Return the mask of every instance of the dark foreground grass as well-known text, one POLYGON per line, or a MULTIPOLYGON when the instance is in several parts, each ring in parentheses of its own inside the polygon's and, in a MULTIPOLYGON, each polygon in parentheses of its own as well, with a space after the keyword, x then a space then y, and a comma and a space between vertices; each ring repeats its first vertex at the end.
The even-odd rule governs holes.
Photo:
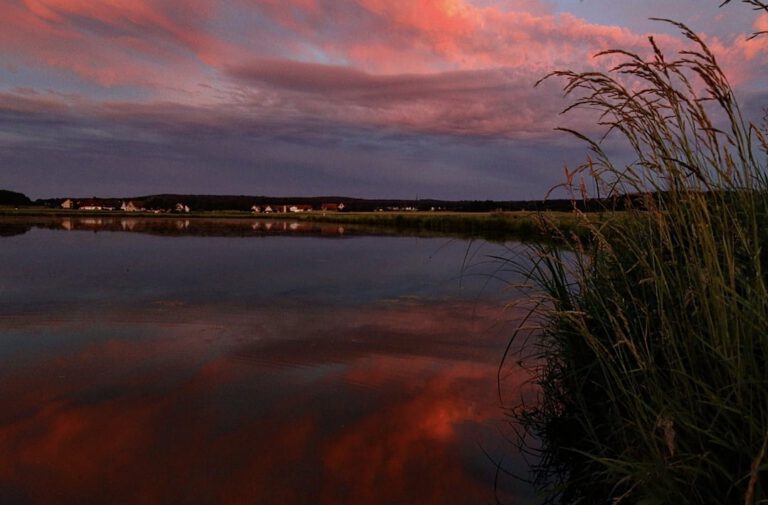
POLYGON ((527 272, 532 285, 543 292, 530 319, 537 327, 520 327, 515 339, 535 334, 527 343, 541 390, 537 404, 519 406, 510 413, 523 428, 522 443, 540 457, 534 478, 549 501, 570 504, 768 504, 768 181, 766 177, 766 142, 760 130, 745 122, 724 74, 704 42, 684 26, 676 24, 693 46, 670 61, 652 41, 649 59, 618 50, 606 53, 623 61, 608 74, 559 72, 575 105, 601 111, 600 124, 630 143, 637 161, 629 166, 614 165, 597 142, 588 140, 594 155, 572 177, 584 177, 606 194, 649 191, 659 195, 616 219, 586 224, 592 237, 567 252, 544 244, 533 248, 535 267, 527 272))

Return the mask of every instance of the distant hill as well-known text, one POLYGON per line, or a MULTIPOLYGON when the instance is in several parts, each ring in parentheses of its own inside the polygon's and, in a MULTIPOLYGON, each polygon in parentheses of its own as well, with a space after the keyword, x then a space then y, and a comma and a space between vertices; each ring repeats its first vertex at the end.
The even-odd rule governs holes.
POLYGON ((0 190, 0 206, 29 206, 34 204, 27 196, 22 193, 6 190, 0 190))
MULTIPOLYGON (((416 210, 423 211, 438 210, 466 212, 518 211, 522 210, 533 211, 545 210, 568 211, 573 209, 574 202, 567 199, 512 201, 478 200, 462 200, 458 201, 427 199, 412 200, 400 199, 366 199, 337 196, 299 197, 284 197, 233 195, 202 195, 161 194, 134 197, 114 198, 69 198, 76 202, 87 202, 102 201, 106 206, 119 208, 121 202, 131 201, 144 208, 151 209, 172 209, 179 203, 186 205, 194 211, 222 211, 226 210, 249 211, 252 206, 307 204, 318 210, 323 203, 344 203, 344 211, 365 212, 381 210, 416 210)), ((36 200, 35 204, 58 208, 66 198, 36 200)), ((576 201, 576 206, 583 210, 596 210, 601 206, 599 201, 585 203, 576 201)))

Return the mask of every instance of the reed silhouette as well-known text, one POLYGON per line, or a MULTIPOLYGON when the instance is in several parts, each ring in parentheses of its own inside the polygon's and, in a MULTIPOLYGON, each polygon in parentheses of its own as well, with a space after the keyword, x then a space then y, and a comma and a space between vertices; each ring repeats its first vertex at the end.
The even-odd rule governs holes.
MULTIPOLYGON (((515 334, 513 342, 524 342, 541 390, 537 402, 512 408, 511 417, 522 426, 521 447, 537 455, 533 478, 547 502, 597 504, 768 503, 768 190, 766 133, 745 119, 724 71, 703 39, 681 22, 660 20, 678 28, 689 46, 671 57, 651 38, 648 57, 619 49, 599 54, 620 61, 608 71, 583 73, 558 70, 545 79, 562 79, 573 109, 597 110, 602 137, 566 129, 587 143, 592 153, 586 162, 567 175, 566 185, 576 194, 596 193, 601 197, 635 195, 624 213, 599 220, 583 219, 590 238, 572 237, 573 247, 566 250, 547 244, 530 246, 535 266, 525 271, 530 285, 543 294, 535 299, 526 323, 515 334), (620 139, 630 147, 635 161, 626 165, 614 162, 604 149, 606 138, 620 139)), ((744 0, 744 4, 768 12, 764 2, 744 0)))

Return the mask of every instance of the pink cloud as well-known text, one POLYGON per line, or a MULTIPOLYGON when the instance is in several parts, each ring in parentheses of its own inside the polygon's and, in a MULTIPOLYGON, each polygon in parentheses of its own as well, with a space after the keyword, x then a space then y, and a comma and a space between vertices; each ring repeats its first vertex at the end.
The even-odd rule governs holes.
POLYGON ((2 13, 7 25, 0 35, 2 54, 24 66, 61 69, 103 86, 138 85, 181 89, 188 86, 187 80, 202 78, 200 71, 201 64, 214 64, 227 55, 235 57, 239 54, 236 47, 207 32, 206 25, 215 13, 215 3, 204 0, 185 0, 181 2, 164 2, 148 0, 104 2, 89 2, 78 0, 26 0, 22 3, 7 3, 2 6, 2 13))
MULTIPOLYGON (((567 13, 556 13, 548 1, 530 0, 522 2, 483 2, 482 6, 466 0, 242 0, 228 5, 212 0, 116 0, 108 3, 83 0, 6 0, 1 9, 7 28, 0 32, 0 57, 17 64, 67 71, 103 86, 142 86, 155 101, 216 105, 245 114, 301 118, 318 118, 353 125, 396 128, 415 132, 511 136, 518 137, 551 130, 562 103, 554 86, 533 90, 532 84, 547 72, 557 69, 605 69, 610 60, 600 63, 591 57, 600 50, 620 48, 647 53, 647 36, 622 27, 596 24, 567 13), (254 25, 240 25, 225 16, 248 17, 254 25)), ((753 81, 759 73, 754 62, 764 62, 768 37, 748 42, 743 37, 732 42, 709 38, 737 84, 753 81)), ((672 36, 656 35, 657 41, 666 48, 679 49, 682 42, 672 36)), ((768 14, 755 19, 756 30, 768 26, 768 14)))
MULTIPOLYGON (((257 12, 293 33, 267 43, 293 52, 292 57, 302 59, 308 55, 306 47, 313 47, 328 57, 373 72, 396 73, 526 66, 547 69, 560 62, 582 62, 592 52, 611 46, 636 46, 641 37, 623 29, 589 24, 572 16, 501 10, 497 7, 477 7, 462 0, 424 0, 414 1, 350 0, 335 3, 324 0, 291 0, 278 2, 271 0, 236 4, 242 9, 257 12)), ((239 33, 235 43, 212 27, 222 5, 211 0, 184 0, 180 2, 153 0, 90 2, 83 0, 27 0, 22 4, 11 3, 3 7, 3 14, 10 28, 0 36, 4 49, 25 55, 33 63, 67 69, 105 85, 168 82, 183 67, 189 72, 200 63, 216 68, 239 61, 256 48, 251 37, 259 33, 239 33)))
POLYGON ((322 9, 313 3, 312 9, 305 11, 302 2, 283 2, 280 9, 271 2, 267 13, 279 19, 291 18, 285 26, 294 29, 335 59, 377 73, 426 72, 452 69, 457 70, 518 66, 531 67, 549 70, 558 64, 584 65, 594 52, 613 47, 637 48, 645 42, 644 36, 619 27, 592 24, 569 14, 555 14, 544 8, 531 9, 530 2, 523 7, 503 9, 499 6, 479 7, 462 0, 433 0, 407 1, 358 0, 337 3, 333 15, 341 18, 337 28, 329 35, 317 11, 331 11, 330 2, 323 2, 322 9))

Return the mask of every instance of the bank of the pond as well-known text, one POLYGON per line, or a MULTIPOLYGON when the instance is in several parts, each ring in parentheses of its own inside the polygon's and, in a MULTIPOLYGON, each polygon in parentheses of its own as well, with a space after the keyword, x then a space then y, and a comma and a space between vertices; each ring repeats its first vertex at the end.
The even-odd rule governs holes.
MULTIPOLYGON (((391 230, 417 231, 437 235, 459 235, 464 237, 535 239, 540 238, 551 239, 555 233, 568 236, 584 234, 584 220, 573 213, 549 211, 543 212, 503 212, 481 213, 439 212, 371 212, 367 213, 325 212, 254 214, 240 211, 212 211, 181 213, 163 213, 108 211, 90 211, 28 207, 15 208, 0 208, 0 216, 94 218, 99 217, 157 219, 220 219, 287 220, 298 222, 337 224, 391 230)), ((605 214, 594 214, 592 221, 602 220, 605 214)))
POLYGON ((436 212, 377 212, 373 213, 312 213, 291 215, 292 219, 314 222, 325 222, 419 230, 440 233, 459 233, 471 236, 513 236, 523 238, 529 238, 546 235, 548 229, 556 228, 567 233, 578 233, 581 227, 580 221, 573 213, 557 212, 544 212, 540 213, 524 212, 470 213, 436 212), (541 226, 548 222, 553 226, 541 226))

